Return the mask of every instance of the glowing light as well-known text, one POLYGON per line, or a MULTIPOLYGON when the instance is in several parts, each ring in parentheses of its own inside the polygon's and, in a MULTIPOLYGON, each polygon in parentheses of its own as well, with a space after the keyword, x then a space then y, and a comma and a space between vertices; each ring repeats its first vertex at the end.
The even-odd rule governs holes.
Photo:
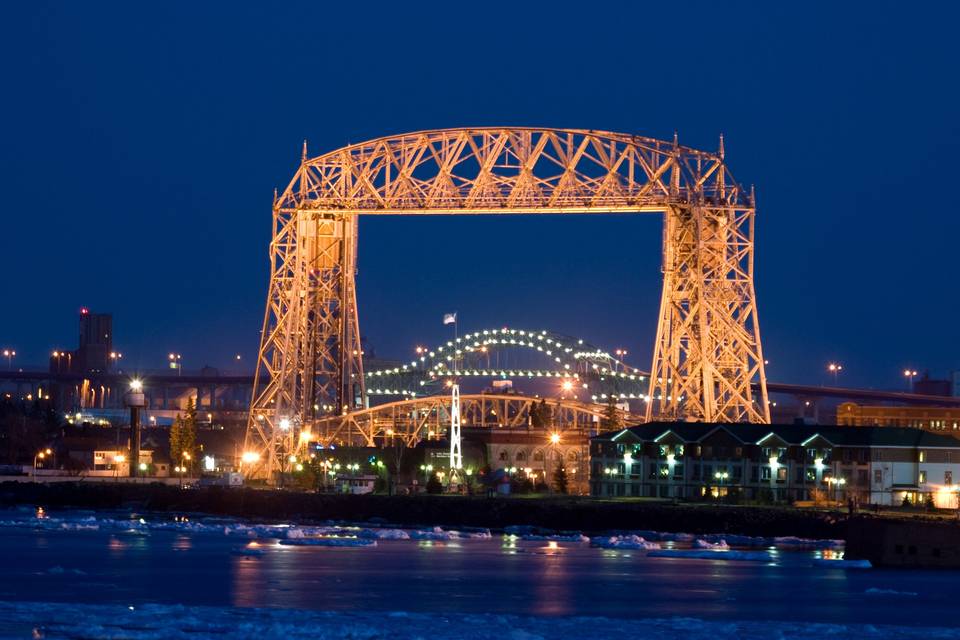
POLYGON ((130 383, 130 390, 136 392, 142 391, 143 386, 142 381, 138 379, 133 379, 130 383))
POLYGON ((550 435, 550 440, 551 444, 558 444, 560 441, 560 434, 556 432, 555 432, 550 435))

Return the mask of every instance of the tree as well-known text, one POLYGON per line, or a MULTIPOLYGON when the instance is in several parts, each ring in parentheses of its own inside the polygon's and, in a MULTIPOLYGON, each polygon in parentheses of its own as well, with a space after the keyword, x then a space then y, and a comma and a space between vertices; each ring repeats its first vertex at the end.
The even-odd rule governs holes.
POLYGON ((603 430, 616 430, 623 428, 623 416, 621 410, 617 406, 615 396, 611 394, 608 399, 600 425, 603 430))
POLYGON ((559 493, 564 494, 568 494, 568 477, 564 467, 560 463, 554 472, 553 477, 554 490, 559 493))
POLYGON ((170 453, 173 464, 192 467, 195 455, 196 433, 196 409, 192 396, 188 400, 185 416, 178 414, 170 431, 170 453))
POLYGON ((547 404, 545 399, 541 399, 539 403, 532 403, 530 407, 530 420, 532 428, 539 430, 547 428, 552 420, 551 411, 547 404))

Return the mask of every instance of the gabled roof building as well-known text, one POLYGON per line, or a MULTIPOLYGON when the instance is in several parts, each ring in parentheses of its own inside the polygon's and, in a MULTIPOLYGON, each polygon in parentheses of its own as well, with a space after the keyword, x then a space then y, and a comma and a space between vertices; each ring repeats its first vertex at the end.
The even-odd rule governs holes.
POLYGON ((774 502, 797 501, 852 501, 862 504, 897 505, 931 500, 940 508, 958 508, 960 473, 960 439, 920 430, 894 427, 866 427, 858 428, 793 424, 785 425, 681 423, 658 422, 639 425, 590 438, 590 489, 593 496, 617 497, 624 496, 693 499, 714 499, 735 495, 742 499, 774 502))

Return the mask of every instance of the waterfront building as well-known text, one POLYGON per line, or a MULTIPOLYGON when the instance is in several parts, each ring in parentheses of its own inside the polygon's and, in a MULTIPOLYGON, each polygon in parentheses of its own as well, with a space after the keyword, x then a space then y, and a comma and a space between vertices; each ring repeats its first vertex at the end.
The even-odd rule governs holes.
POLYGON ((652 497, 703 500, 735 495, 744 500, 779 502, 830 501, 885 505, 916 504, 930 500, 941 508, 957 508, 960 477, 960 439, 916 429, 893 427, 866 427, 854 429, 835 426, 683 423, 650 423, 591 437, 590 494, 605 497, 652 497))
POLYGON ((837 412, 837 424, 843 426, 909 427, 950 434, 960 437, 960 407, 910 406, 871 406, 848 402, 839 404, 837 412))

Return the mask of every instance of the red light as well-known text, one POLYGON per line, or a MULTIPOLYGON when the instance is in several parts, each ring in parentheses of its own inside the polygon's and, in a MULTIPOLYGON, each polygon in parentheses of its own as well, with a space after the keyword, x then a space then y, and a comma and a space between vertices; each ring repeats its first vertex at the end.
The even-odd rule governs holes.
POLYGON ((88 309, 84 307, 85 308, 81 308, 80 313, 83 315, 85 315, 89 313, 89 311, 88 309))

